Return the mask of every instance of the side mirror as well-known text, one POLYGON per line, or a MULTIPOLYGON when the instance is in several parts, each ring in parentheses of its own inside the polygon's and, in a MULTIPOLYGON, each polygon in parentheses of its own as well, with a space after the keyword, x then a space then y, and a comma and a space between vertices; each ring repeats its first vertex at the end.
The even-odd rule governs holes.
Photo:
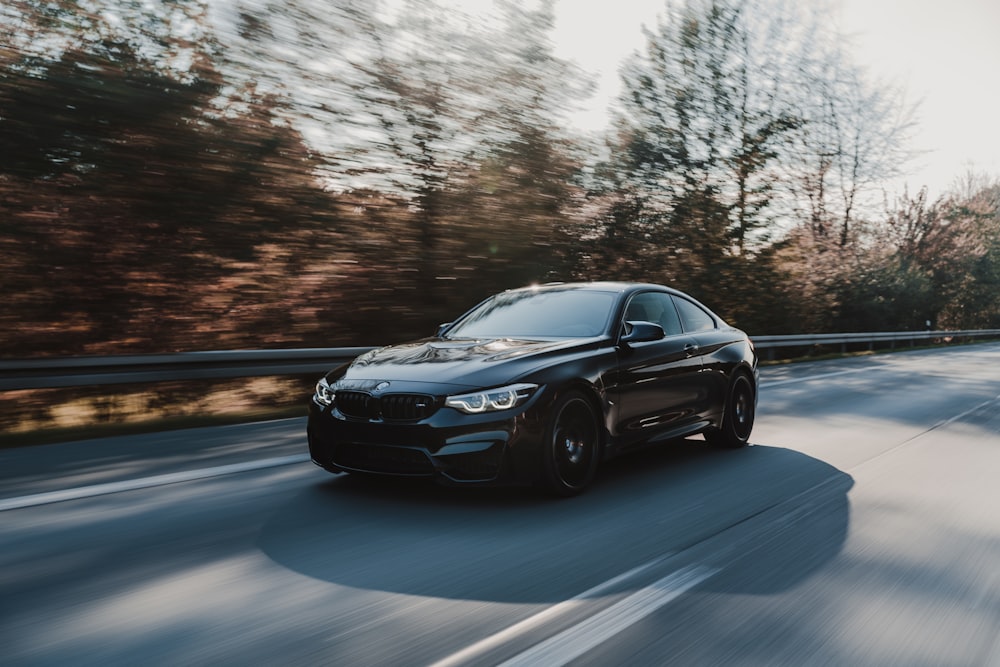
POLYGON ((446 322, 448 323, 443 323, 439 325, 436 333, 436 337, 441 338, 445 332, 454 322, 446 322))
POLYGON ((659 325, 651 322, 643 321, 626 321, 625 326, 626 331, 619 341, 624 344, 646 342, 659 340, 665 337, 664 329, 659 325))

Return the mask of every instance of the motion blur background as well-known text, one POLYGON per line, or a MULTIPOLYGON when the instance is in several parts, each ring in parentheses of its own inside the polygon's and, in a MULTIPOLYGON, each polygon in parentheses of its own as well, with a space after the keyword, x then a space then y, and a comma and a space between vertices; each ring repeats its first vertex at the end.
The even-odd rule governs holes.
MULTIPOLYGON (((583 127, 578 119, 607 84, 556 44, 574 12, 586 12, 588 3, 300 0, 172 0, 6 0, 0 8, 0 353, 5 358, 249 348, 376 345, 423 336, 493 292, 533 282, 604 279, 662 282, 690 292, 750 334, 1000 327, 1000 184, 991 173, 963 169, 933 197, 921 184, 898 188, 919 155, 920 111, 902 87, 876 78, 838 27, 840 6, 775 0, 657 1, 650 21, 615 69, 620 82, 606 125, 583 127)), ((65 392, 7 392, 0 428, 19 431, 86 418, 107 420, 209 395, 204 388, 176 390, 176 402, 160 389, 124 388, 112 399, 76 392, 83 403, 67 409, 65 392)), ((301 401, 296 385, 265 379, 217 387, 218 403, 245 407, 257 401, 301 401)), ((956 125, 967 118, 956 99, 956 125)), ((199 411, 222 409, 203 400, 199 411)))

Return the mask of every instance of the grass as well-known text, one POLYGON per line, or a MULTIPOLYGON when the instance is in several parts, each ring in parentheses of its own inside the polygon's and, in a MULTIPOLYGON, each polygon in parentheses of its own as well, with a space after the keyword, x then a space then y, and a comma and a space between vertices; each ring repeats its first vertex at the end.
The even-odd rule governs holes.
POLYGON ((220 426, 306 416, 306 406, 286 406, 275 408, 268 408, 221 414, 171 416, 173 417, 157 417, 146 420, 95 424, 88 424, 40 429, 28 432, 0 435, 0 449, 4 449, 94 439, 203 427, 220 426))

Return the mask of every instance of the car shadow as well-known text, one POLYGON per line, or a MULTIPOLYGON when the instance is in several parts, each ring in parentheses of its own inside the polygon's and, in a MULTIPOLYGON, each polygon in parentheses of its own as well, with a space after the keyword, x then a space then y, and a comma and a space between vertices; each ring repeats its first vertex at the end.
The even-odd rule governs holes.
POLYGON ((718 451, 694 437, 606 462, 593 489, 573 499, 553 500, 534 490, 511 488, 450 488, 407 480, 338 476, 309 487, 275 510, 263 526, 256 544, 274 562, 306 576, 352 588, 431 597, 521 603, 559 602, 648 561, 699 546, 767 511, 793 512, 814 489, 823 489, 823 502, 817 514, 784 538, 795 540, 796 568, 778 559, 755 563, 756 575, 741 580, 738 592, 770 593, 793 586, 841 551, 847 532, 849 512, 847 493, 853 482, 849 476, 824 462, 789 449, 759 445, 733 451, 718 451))

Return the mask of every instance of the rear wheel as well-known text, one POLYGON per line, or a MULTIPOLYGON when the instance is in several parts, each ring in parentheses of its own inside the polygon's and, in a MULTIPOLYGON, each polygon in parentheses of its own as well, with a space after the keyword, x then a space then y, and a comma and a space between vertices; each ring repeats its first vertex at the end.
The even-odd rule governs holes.
POLYGON ((556 496, 571 496, 582 492, 593 480, 596 474, 600 451, 600 428, 596 413, 591 404, 581 392, 574 391, 567 394, 557 402, 552 412, 543 451, 543 470, 546 489, 556 496))
POLYGON ((729 388, 721 426, 705 433, 706 440, 716 446, 728 448, 737 448, 745 446, 748 442, 753 427, 755 414, 755 394, 752 382, 747 375, 741 373, 735 377, 729 388))

